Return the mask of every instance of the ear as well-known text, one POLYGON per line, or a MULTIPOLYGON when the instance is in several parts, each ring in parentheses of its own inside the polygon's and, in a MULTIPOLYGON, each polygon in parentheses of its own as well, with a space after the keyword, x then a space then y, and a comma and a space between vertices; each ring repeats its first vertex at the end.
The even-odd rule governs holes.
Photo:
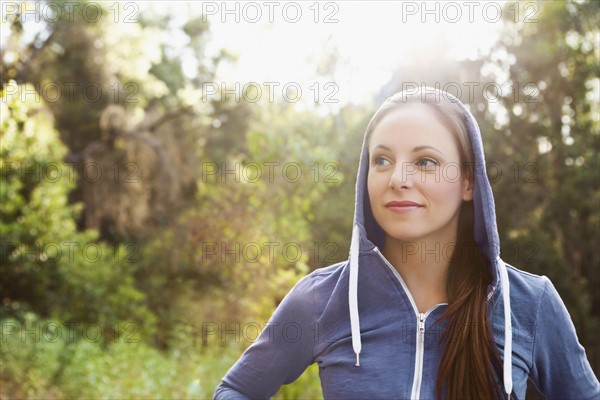
POLYGON ((469 178, 465 178, 462 183, 463 187, 463 195, 462 199, 465 201, 471 201, 473 197, 473 185, 469 178))

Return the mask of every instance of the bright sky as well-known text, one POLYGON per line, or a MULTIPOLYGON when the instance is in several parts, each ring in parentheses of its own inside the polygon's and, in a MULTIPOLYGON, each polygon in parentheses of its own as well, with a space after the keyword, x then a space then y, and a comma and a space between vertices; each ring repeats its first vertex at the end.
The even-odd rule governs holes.
MULTIPOLYGON (((318 89, 321 96, 329 95, 341 102, 363 102, 381 88, 399 66, 435 60, 435 54, 448 50, 458 59, 477 56, 478 51, 486 52, 497 36, 502 26, 499 13, 505 1, 404 1, 297 1, 245 1, 159 2, 145 3, 159 10, 173 12, 185 18, 191 14, 205 14, 211 25, 212 38, 209 42, 209 54, 224 48, 240 57, 236 64, 222 64, 216 80, 233 86, 237 81, 241 87, 249 82, 257 82, 266 97, 270 87, 263 82, 277 82, 280 86, 273 86, 275 96, 282 96, 283 86, 297 84, 303 92, 303 100, 314 97, 318 89), (340 62, 332 78, 317 77, 316 65, 334 51, 340 54, 340 62), (325 86, 331 80, 336 85, 325 86)), ((185 63, 193 70, 193 59, 185 63)), ((523 20, 523 14, 514 17, 523 20)))
MULTIPOLYGON (((286 93, 293 96, 297 87, 302 91, 301 103, 309 105, 318 94, 322 101, 327 96, 341 104, 349 102, 362 103, 369 100, 391 77, 393 72, 409 65, 428 65, 441 59, 438 55, 449 51, 456 59, 475 57, 480 51, 485 54, 497 37, 502 26, 500 13, 505 0, 493 1, 326 1, 188 1, 164 1, 137 2, 140 12, 149 7, 161 14, 169 13, 176 16, 181 24, 191 17, 206 15, 211 27, 211 35, 206 52, 211 55, 224 48, 239 57, 237 63, 223 63, 217 72, 216 83, 231 86, 238 84, 241 92, 244 85, 252 81, 260 88, 266 98, 271 89, 275 96, 281 98, 286 86, 290 91, 286 93), (317 66, 337 51, 339 62, 332 75, 325 77, 317 73, 317 66)), ((195 72, 196 59, 184 59, 184 69, 195 72)), ((527 17, 523 12, 519 15, 512 7, 508 10, 512 19, 522 21, 527 17)), ((173 45, 185 45, 180 36, 172 36, 173 45)))
POLYGON ((457 59, 477 56, 477 50, 485 52, 496 38, 502 26, 498 12, 504 1, 439 2, 429 1, 395 1, 281 2, 275 1, 271 9, 267 2, 227 2, 225 8, 222 2, 203 2, 204 6, 191 5, 195 9, 203 7, 210 23, 212 32, 211 49, 225 48, 239 56, 238 63, 224 66, 220 69, 218 79, 228 82, 255 82, 259 83, 275 81, 282 85, 298 81, 303 92, 312 95, 316 92, 308 87, 318 81, 322 95, 330 94, 341 102, 363 102, 389 80, 393 71, 402 65, 419 63, 419 59, 435 59, 435 53, 444 50, 444 40, 450 41, 450 51, 457 59), (341 59, 333 79, 317 80, 315 68, 318 62, 332 53, 336 48, 341 59), (336 87, 323 87, 329 81, 335 81, 336 87), (269 22, 270 11, 273 22, 269 22))

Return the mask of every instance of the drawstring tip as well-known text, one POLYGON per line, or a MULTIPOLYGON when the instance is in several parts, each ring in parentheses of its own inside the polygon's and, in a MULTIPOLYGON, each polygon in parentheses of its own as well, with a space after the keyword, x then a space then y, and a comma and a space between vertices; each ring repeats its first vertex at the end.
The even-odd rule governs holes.
POLYGON ((360 366, 359 357, 359 353, 356 353, 356 361, 355 366, 358 366, 356 367, 360 366))

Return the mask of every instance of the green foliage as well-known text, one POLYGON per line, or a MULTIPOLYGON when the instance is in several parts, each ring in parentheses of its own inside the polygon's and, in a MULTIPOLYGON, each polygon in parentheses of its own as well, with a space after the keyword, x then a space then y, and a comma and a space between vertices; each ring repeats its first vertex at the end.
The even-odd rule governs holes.
POLYGON ((182 346, 166 354, 141 341, 135 336, 111 341, 107 344, 95 339, 93 334, 71 341, 69 327, 57 320, 46 320, 29 313, 23 322, 12 319, 1 320, 2 344, 0 351, 0 393, 7 398, 99 398, 112 399, 135 398, 210 398, 223 375, 239 355, 240 347, 236 345, 203 348, 182 346))
POLYGON ((494 162, 503 175, 496 180, 493 187, 499 198, 497 210, 500 234, 507 252, 506 260, 534 273, 546 275, 555 283, 573 318, 581 341, 592 354, 600 354, 600 344, 595 335, 600 325, 600 295, 591 289, 600 285, 597 267, 600 263, 596 242, 599 234, 598 206, 600 199, 598 184, 600 141, 600 121, 598 117, 598 43, 591 38, 599 32, 594 21, 599 11, 599 3, 592 1, 540 2, 539 24, 508 25, 509 33, 503 36, 499 46, 515 57, 515 63, 508 68, 512 92, 500 99, 500 103, 508 112, 508 121, 503 125, 496 126, 496 132, 488 140, 488 160, 494 162))
MULTIPOLYGON (((506 111, 507 120, 503 122, 488 113, 478 112, 475 117, 482 122, 482 132, 490 132, 485 139, 487 162, 494 165, 492 172, 498 224, 504 260, 530 272, 548 276, 556 286, 573 320, 580 341, 585 348, 592 366, 597 374, 600 349, 597 332, 600 326, 600 296, 597 290, 600 280, 597 270, 600 260, 596 242, 600 236, 598 206, 600 199, 598 180, 600 144, 600 121, 598 117, 598 60, 600 49, 594 39, 598 34, 597 17, 600 5, 595 1, 553 1, 536 3, 539 7, 536 23, 515 24, 507 17, 506 31, 494 50, 515 58, 508 66, 507 88, 496 107, 506 111)), ((525 12, 526 3, 515 3, 521 13, 525 12)), ((500 67, 507 58, 497 57, 496 67, 500 67)))
MULTIPOLYGON (((31 99, 23 102, 20 93, 10 95, 2 92, 1 165, 0 215, 1 219, 0 260, 1 275, 0 286, 4 303, 3 314, 18 316, 29 308, 45 316, 56 315, 67 321, 92 321, 108 326, 118 321, 132 320, 150 330, 154 319, 144 306, 144 295, 133 286, 133 265, 124 246, 113 248, 97 240, 99 235, 93 229, 78 233, 75 221, 81 209, 81 204, 68 205, 68 195, 74 186, 73 173, 62 160, 66 152, 51 124, 52 120, 43 104, 31 99)), ((32 88, 20 86, 21 90, 32 88)))
MULTIPOLYGON (((334 158, 326 145, 327 126, 321 138, 307 134, 323 121, 308 114, 297 115, 289 110, 280 110, 277 117, 272 118, 269 129, 256 123, 246 136, 240 147, 248 149, 247 153, 232 153, 222 162, 208 161, 202 164, 202 178, 198 180, 197 203, 181 214, 174 224, 164 229, 144 244, 137 274, 138 285, 145 293, 162 293, 160 297, 147 299, 149 306, 159 317, 160 323, 156 339, 158 345, 170 347, 179 340, 177 332, 186 327, 198 327, 204 322, 233 323, 256 321, 265 322, 276 306, 298 279, 313 269, 325 252, 320 243, 313 242, 311 231, 314 214, 322 197, 329 188, 340 184, 343 178, 340 174, 335 175, 336 182, 315 182, 318 173, 324 180, 323 164, 334 158), (303 121, 291 126, 282 123, 293 120, 303 121), (317 164, 320 170, 309 168, 317 164)), ((212 154, 212 146, 205 149, 212 154)))
POLYGON ((272 398, 275 400, 288 400, 311 399, 316 400, 323 399, 323 395, 319 378, 319 365, 316 363, 308 367, 301 377, 291 384, 282 386, 278 393, 272 398))
POLYGON ((33 314, 27 313, 23 322, 12 319, 4 319, 0 321, 1 338, 0 355, 0 378, 1 394, 10 398, 43 398, 61 396, 61 391, 51 387, 56 373, 60 372, 61 365, 61 355, 65 350, 65 338, 57 338, 56 325, 50 321, 40 321, 33 314))

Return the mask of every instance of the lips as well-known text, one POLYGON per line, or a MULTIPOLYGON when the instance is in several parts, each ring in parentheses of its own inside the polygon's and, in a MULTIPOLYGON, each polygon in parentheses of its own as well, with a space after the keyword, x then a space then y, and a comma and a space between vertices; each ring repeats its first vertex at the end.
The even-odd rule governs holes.
POLYGON ((410 201, 391 201, 386 203, 385 207, 387 207, 391 211, 395 213, 409 213, 417 210, 423 207, 423 205, 410 201))
POLYGON ((386 207, 421 207, 423 206, 419 204, 411 201, 391 201, 385 204, 386 207))

